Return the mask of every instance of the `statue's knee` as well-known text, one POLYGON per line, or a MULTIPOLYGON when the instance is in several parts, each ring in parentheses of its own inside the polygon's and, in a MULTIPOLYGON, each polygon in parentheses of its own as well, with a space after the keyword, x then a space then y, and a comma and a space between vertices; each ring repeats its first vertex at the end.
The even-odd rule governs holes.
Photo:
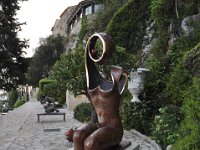
POLYGON ((90 137, 88 138, 84 141, 84 149, 87 150, 95 150, 97 146, 99 149, 98 142, 94 142, 96 141, 94 138, 90 137))
POLYGON ((73 137, 73 141, 76 142, 80 142, 85 140, 87 136, 87 132, 84 130, 76 130, 74 133, 73 137))
POLYGON ((76 130, 74 133, 73 137, 73 141, 75 142, 79 142, 83 139, 82 138, 83 131, 79 130, 76 130))

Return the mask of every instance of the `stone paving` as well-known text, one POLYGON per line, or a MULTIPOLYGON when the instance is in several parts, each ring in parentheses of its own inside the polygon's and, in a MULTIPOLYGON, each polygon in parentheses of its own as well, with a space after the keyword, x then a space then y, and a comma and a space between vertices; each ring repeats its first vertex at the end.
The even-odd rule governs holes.
MULTIPOLYGON (((44 112, 43 106, 40 103, 33 99, 32 99, 20 107, 15 109, 7 114, 0 116, 0 150, 67 150, 72 149, 72 144, 68 142, 65 138, 64 133, 67 129, 74 127, 78 127, 83 124, 73 118, 73 112, 66 109, 60 109, 60 112, 66 112, 66 122, 63 121, 63 116, 40 116, 40 123, 37 122, 37 114, 44 112), (56 129, 57 131, 53 130, 49 132, 45 132, 44 129, 56 129)), ((156 143, 147 137, 141 134, 134 130, 129 131, 125 131, 124 138, 125 139, 132 142, 132 145, 125 150, 161 150, 156 143)))

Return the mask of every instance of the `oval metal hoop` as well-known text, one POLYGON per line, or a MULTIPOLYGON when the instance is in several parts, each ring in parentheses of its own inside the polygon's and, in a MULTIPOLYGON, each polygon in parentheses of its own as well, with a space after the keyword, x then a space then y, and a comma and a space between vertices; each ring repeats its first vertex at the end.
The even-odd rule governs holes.
POLYGON ((111 55, 115 49, 115 47, 111 39, 107 34, 103 33, 97 33, 93 35, 88 39, 88 41, 86 45, 86 49, 88 52, 89 56, 92 61, 96 63, 101 64, 108 62, 108 60, 111 55), (98 58, 94 58, 93 54, 91 54, 91 51, 95 49, 95 46, 96 42, 99 38, 100 39, 102 43, 103 47, 103 51, 100 57, 98 58))

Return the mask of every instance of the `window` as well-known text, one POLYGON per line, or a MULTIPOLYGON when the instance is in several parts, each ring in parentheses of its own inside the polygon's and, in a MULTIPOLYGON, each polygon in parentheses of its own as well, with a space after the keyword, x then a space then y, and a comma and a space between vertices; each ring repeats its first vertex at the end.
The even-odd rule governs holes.
POLYGON ((92 13, 92 6, 89 6, 85 8, 85 15, 93 14, 92 13))
POLYGON ((102 7, 103 6, 99 4, 95 4, 94 7, 94 13, 99 12, 97 11, 101 11, 100 10, 102 7))
POLYGON ((0 2, 0 11, 3 11, 2 4, 0 2))

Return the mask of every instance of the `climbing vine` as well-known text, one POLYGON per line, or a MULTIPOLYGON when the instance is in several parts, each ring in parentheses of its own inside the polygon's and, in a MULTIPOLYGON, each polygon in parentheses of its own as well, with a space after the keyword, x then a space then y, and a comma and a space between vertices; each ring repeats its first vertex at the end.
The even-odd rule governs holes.
POLYGON ((147 22, 149 19, 149 10, 148 8, 150 4, 149 1, 143 0, 131 0, 131 1, 127 3, 116 12, 111 20, 108 24, 106 28, 106 32, 111 36, 118 46, 120 46, 126 48, 129 52, 133 53, 134 52, 135 53, 142 49, 142 44, 144 40, 144 37, 146 33, 147 22))
POLYGON ((83 16, 81 23, 81 28, 78 34, 78 44, 82 44, 84 37, 87 33, 88 31, 88 21, 87 16, 83 16))

